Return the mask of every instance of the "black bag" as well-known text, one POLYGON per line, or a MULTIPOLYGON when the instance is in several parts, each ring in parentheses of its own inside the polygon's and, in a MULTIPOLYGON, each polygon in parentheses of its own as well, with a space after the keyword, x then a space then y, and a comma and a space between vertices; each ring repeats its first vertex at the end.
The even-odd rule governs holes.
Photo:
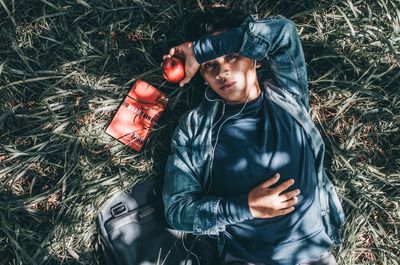
POLYGON ((125 192, 120 192, 116 194, 103 205, 97 217, 98 237, 96 248, 101 252, 106 265, 147 265, 151 264, 176 265, 181 264, 194 265, 196 264, 201 265, 205 264, 209 265, 219 264, 216 242, 206 236, 195 236, 189 233, 170 229, 165 221, 161 195, 162 181, 156 178, 155 180, 145 181, 134 186, 129 194, 125 192))

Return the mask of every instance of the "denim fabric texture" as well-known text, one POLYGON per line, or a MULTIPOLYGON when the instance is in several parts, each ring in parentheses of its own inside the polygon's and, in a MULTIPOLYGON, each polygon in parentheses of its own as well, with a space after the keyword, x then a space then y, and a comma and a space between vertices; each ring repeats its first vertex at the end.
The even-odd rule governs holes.
MULTIPOLYGON (((330 238, 338 245, 341 241, 339 230, 345 220, 345 216, 337 194, 323 167, 325 148, 322 138, 316 126, 308 113, 308 90, 306 66, 300 41, 294 22, 280 15, 258 20, 256 15, 249 15, 237 31, 243 31, 243 40, 238 54, 243 56, 259 60, 267 58, 276 79, 276 83, 265 81, 261 86, 270 100, 286 111, 304 128, 315 157, 315 164, 320 202, 322 207, 321 214, 325 229, 330 238)), ((195 108, 184 113, 174 131, 171 143, 171 153, 166 162, 163 195, 166 221, 175 229, 189 232, 200 235, 209 235, 217 237, 229 224, 222 224, 217 222, 218 205, 221 197, 207 195, 213 155, 213 147, 211 142, 212 130, 218 129, 213 127, 219 108, 224 108, 226 103, 214 92, 209 88, 205 91, 203 101, 195 108)), ((199 61, 217 58, 235 47, 225 50, 221 48, 207 53, 207 46, 220 41, 228 35, 221 34, 202 38, 199 42, 194 42, 195 46, 204 48, 205 53, 197 55, 199 61)), ((221 252, 224 246, 224 241, 219 239, 218 246, 221 252)))

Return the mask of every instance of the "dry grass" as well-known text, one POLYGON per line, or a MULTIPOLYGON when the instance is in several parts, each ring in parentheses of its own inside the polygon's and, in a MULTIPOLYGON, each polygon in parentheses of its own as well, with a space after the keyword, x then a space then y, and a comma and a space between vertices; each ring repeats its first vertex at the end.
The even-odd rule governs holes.
MULTIPOLYGON (((202 1, 108 1, 92 0, 64 1, 36 0, 30 1, 0 0, 0 264, 97 264, 98 260, 93 247, 95 231, 94 219, 101 204, 118 189, 127 189, 142 178, 162 176, 172 132, 182 112, 198 103, 202 93, 189 88, 179 89, 163 81, 159 67, 163 54, 172 46, 182 42, 182 17, 201 5, 202 1), (158 123, 143 152, 138 154, 107 136, 103 130, 134 79, 143 79, 166 92, 170 98, 170 104, 158 123)), ((298 26, 307 60, 309 75, 311 115, 319 127, 327 145, 326 166, 343 200, 348 220, 343 230, 344 244, 334 250, 340 264, 399 264, 400 246, 398 229, 400 218, 399 202, 400 192, 400 135, 399 131, 400 121, 400 4, 398 0, 360 1, 326 1, 230 1, 228 5, 245 7, 250 12, 265 16, 280 14, 292 19, 298 26)))

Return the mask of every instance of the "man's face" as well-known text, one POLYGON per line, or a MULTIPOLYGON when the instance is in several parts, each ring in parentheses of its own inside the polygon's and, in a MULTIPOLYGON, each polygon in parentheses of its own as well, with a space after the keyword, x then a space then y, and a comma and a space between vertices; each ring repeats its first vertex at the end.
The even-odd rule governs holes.
POLYGON ((260 67, 260 64, 255 62, 255 60, 235 54, 227 54, 227 55, 219 57, 213 60, 205 62, 200 66, 204 77, 210 86, 218 95, 222 97, 227 104, 235 104, 244 103, 248 94, 249 94, 249 101, 255 98, 259 95, 260 91, 256 72, 256 68, 260 67))

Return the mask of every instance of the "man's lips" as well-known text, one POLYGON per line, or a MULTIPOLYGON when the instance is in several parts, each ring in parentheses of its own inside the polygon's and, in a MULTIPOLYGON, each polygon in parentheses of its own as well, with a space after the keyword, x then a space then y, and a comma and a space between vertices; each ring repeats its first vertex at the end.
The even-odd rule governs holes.
POLYGON ((225 86, 223 86, 219 89, 223 90, 228 88, 234 85, 235 84, 237 83, 235 82, 229 82, 225 84, 223 85, 225 86))

